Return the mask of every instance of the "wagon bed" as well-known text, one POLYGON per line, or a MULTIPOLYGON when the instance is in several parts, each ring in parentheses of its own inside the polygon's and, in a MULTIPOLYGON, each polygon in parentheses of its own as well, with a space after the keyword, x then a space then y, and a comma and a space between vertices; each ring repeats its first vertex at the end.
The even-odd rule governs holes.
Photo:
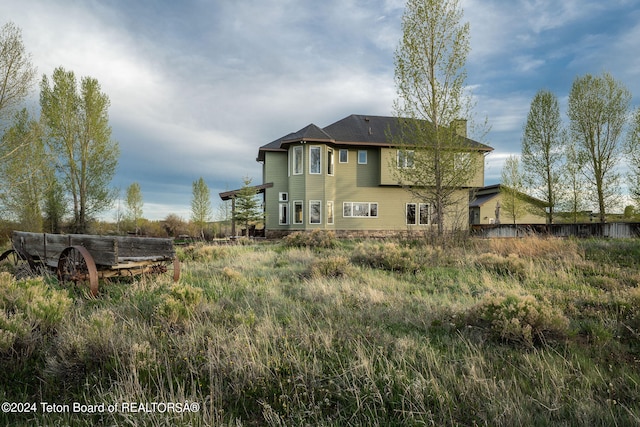
POLYGON ((75 281, 88 281, 93 294, 97 294, 98 278, 103 278, 151 273, 167 272, 169 264, 173 267, 173 278, 177 281, 179 277, 179 266, 172 240, 165 238, 155 238, 123 236, 104 236, 80 234, 68 234, 68 235, 14 231, 12 235, 12 249, 1 256, 5 258, 8 252, 14 251, 18 259, 26 260, 32 269, 40 267, 55 269, 60 279, 75 281))

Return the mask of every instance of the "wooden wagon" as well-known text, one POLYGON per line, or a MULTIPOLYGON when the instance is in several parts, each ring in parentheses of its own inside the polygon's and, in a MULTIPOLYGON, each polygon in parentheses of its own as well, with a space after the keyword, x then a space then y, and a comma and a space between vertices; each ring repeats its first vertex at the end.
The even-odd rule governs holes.
POLYGON ((66 282, 88 282, 92 294, 97 295, 99 279, 106 278, 138 275, 148 273, 158 273, 173 272, 173 280, 178 281, 180 274, 180 265, 171 239, 122 236, 104 236, 77 234, 68 235, 14 231, 12 235, 12 248, 0 255, 0 261, 7 259, 17 264, 21 264, 33 271, 48 270, 55 271, 59 280, 66 282))

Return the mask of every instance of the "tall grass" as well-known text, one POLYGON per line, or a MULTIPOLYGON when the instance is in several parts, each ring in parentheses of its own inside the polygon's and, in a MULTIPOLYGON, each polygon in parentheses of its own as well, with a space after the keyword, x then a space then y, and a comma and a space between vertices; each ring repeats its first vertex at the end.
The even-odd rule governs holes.
MULTIPOLYGON (((6 424, 71 425, 217 425, 237 426, 328 425, 399 425, 637 425, 640 421, 640 296, 636 263, 622 254, 640 247, 640 241, 620 241, 623 250, 602 266, 597 258, 605 242, 549 239, 478 240, 467 246, 442 250, 412 242, 339 242, 317 234, 308 244, 299 237, 294 242, 224 247, 196 246, 178 251, 183 263, 181 283, 173 284, 168 277, 143 277, 128 283, 104 284, 100 298, 91 300, 50 280, 17 281, 1 273, 0 357, 5 368, 0 375, 0 399, 6 401, 43 401, 60 403, 197 402, 198 412, 124 412, 92 414, 0 414, 0 421, 6 424), (44 308, 28 311, 35 300, 44 308)), ((616 242, 607 242, 606 253, 616 253, 616 242)))

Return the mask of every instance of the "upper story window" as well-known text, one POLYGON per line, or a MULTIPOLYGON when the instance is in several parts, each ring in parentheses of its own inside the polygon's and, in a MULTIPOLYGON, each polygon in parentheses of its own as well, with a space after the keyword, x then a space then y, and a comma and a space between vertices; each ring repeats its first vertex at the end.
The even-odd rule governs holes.
POLYGON ((414 150, 397 150, 397 167, 401 169, 409 168, 408 169, 414 168, 414 164, 415 152, 414 150))
POLYGON ((303 173, 303 147, 301 146, 296 146, 294 147, 293 148, 293 160, 292 158, 293 166, 293 174, 295 175, 299 175, 303 173))
POLYGON ((328 148, 327 151, 327 174, 330 175, 334 175, 334 151, 332 148, 328 148))
POLYGON ((358 164, 367 164, 367 154, 368 154, 367 150, 358 150, 358 164))
POLYGON ((309 149, 309 174, 321 174, 321 147, 317 146, 310 146, 309 149))
POLYGON ((348 150, 346 149, 340 149, 339 152, 339 163, 348 163, 348 150))

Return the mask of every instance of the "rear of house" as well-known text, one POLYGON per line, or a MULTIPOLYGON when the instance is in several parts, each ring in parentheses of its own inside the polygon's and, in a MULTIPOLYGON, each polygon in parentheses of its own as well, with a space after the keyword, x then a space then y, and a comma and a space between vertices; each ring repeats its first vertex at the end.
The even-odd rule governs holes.
MULTIPOLYGON (((398 119, 393 117, 352 115, 322 129, 312 124, 297 132, 286 135, 260 148, 257 160, 263 164, 263 183, 274 184, 265 190, 265 228, 267 237, 274 237, 295 231, 321 229, 335 231, 339 234, 373 234, 380 235, 408 230, 428 230, 435 222, 433 207, 414 199, 394 178, 390 168, 404 166, 399 163, 399 150, 390 143, 388 136, 398 129, 398 119)), ((445 223, 447 228, 467 228, 469 220, 469 189, 460 189, 458 193, 458 203, 446 214, 445 223)), ((484 180, 484 155, 493 149, 472 140, 475 154, 481 167, 475 179, 469 183, 469 188, 482 187, 484 180)))

